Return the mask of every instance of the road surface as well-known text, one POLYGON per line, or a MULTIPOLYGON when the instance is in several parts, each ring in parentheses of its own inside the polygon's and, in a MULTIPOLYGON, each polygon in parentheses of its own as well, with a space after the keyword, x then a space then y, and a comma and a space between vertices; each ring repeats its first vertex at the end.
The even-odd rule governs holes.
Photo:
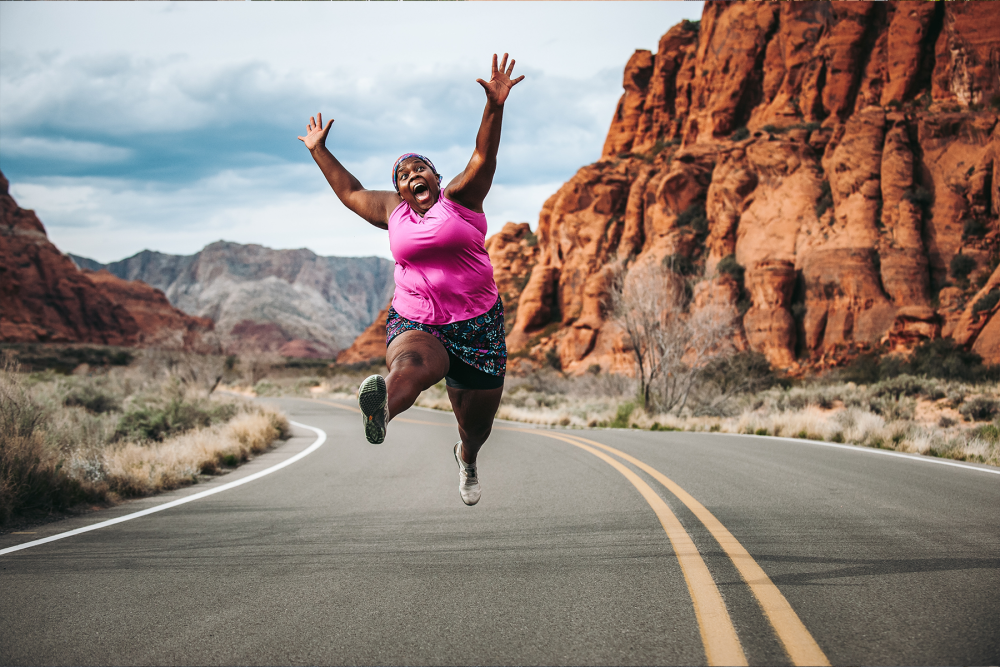
POLYGON ((452 414, 413 409, 393 421, 383 446, 365 443, 356 408, 344 403, 275 398, 297 425, 294 439, 227 475, 185 489, 0 537, 0 661, 4 664, 574 664, 999 664, 1000 651, 1000 476, 993 467, 948 464, 872 450, 751 436, 609 430, 572 431, 500 422, 479 458, 483 497, 475 508, 462 505, 451 447, 457 438, 452 414), (116 519, 129 519, 44 543, 37 542, 116 519), (130 519, 130 515, 175 501, 181 504, 130 519))

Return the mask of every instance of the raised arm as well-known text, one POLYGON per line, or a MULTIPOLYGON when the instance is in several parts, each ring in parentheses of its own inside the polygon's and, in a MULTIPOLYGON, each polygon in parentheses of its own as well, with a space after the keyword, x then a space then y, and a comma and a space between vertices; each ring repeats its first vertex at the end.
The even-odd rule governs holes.
POLYGON ((402 200, 396 192, 366 190, 362 185, 332 154, 324 145, 333 122, 333 118, 323 127, 322 115, 318 113, 316 117, 311 117, 307 129, 307 135, 298 137, 307 147, 329 183, 340 200, 345 206, 376 227, 387 229, 389 216, 394 209, 402 200))
POLYGON ((498 68, 497 55, 493 54, 491 78, 489 82, 477 79, 478 83, 483 86, 487 96, 486 106, 476 140, 475 150, 466 168, 449 183, 444 193, 448 198, 476 212, 483 212, 482 205, 491 187, 496 167, 496 158, 500 142, 503 108, 511 88, 523 79, 523 75, 514 80, 510 78, 515 62, 512 58, 507 66, 508 54, 505 53, 498 68))

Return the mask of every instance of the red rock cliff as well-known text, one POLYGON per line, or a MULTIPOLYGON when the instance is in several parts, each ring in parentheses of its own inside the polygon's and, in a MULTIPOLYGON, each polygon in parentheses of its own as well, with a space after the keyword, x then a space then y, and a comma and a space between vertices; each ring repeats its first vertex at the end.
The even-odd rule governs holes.
POLYGON ((85 274, 50 242, 43 226, 33 211, 21 209, 10 195, 8 180, 0 173, 0 340, 7 342, 39 342, 84 343, 127 346, 149 346, 205 352, 218 351, 211 320, 191 317, 171 306, 162 292, 137 281, 124 281, 106 272, 85 274))
MULTIPOLYGON (((565 370, 581 372, 596 363, 607 369, 629 367, 619 334, 601 310, 612 266, 665 261, 685 266, 693 286, 692 308, 725 303, 742 313, 740 339, 780 368, 836 362, 850 351, 883 343, 902 350, 925 338, 947 336, 1000 364, 1000 306, 995 303, 1000 284, 1000 126, 1000 14, 993 3, 707 3, 700 23, 683 22, 661 37, 656 54, 638 50, 625 67, 624 89, 599 162, 584 167, 543 205, 536 233, 538 258, 520 297, 508 343, 512 351, 538 359, 554 346, 565 370)), ((494 240, 491 255, 504 253, 506 243, 494 240)))

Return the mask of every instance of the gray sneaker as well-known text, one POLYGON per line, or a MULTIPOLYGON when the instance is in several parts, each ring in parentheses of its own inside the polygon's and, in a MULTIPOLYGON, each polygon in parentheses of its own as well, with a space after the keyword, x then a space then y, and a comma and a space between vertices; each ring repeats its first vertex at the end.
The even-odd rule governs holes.
POLYGON ((460 481, 459 488, 462 499, 465 504, 470 506, 475 504, 479 501, 481 494, 481 487, 478 480, 476 464, 471 465, 464 462, 459 453, 462 442, 458 441, 454 448, 454 456, 459 468, 459 475, 460 481))
POLYGON ((372 375, 365 379, 359 387, 358 396, 359 406, 362 412, 366 437, 371 444, 381 444, 385 439, 387 424, 389 419, 386 384, 384 378, 379 375, 372 375))

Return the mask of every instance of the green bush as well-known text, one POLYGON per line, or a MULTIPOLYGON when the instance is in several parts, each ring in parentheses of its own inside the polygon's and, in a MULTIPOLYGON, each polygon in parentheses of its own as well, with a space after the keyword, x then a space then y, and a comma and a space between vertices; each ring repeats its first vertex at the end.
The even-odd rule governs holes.
POLYGON ((974 352, 961 349, 950 339, 939 339, 923 343, 917 347, 906 365, 906 372, 912 375, 922 375, 935 378, 971 382, 987 380, 996 372, 983 366, 981 356, 974 352))
POLYGON ((677 274, 684 276, 689 276, 694 275, 697 271, 697 266, 685 255, 678 253, 671 255, 663 258, 663 263, 664 267, 677 274))
POLYGON ((954 256, 950 263, 950 271, 953 277, 960 281, 966 281, 969 275, 976 267, 976 262, 973 257, 959 253, 954 256))
POLYGON ((987 424, 978 427, 972 430, 971 433, 974 437, 978 437, 993 443, 1000 443, 1000 427, 996 424, 987 424))
POLYGON ((899 375, 899 376, 881 381, 873 385, 869 390, 871 397, 890 397, 895 400, 909 396, 927 395, 931 393, 930 388, 932 384, 928 380, 908 375, 899 375))
POLYGON ((1000 401, 994 398, 982 395, 979 395, 965 401, 959 408, 959 412, 966 420, 973 421, 986 421, 991 419, 1000 414, 1000 401))
POLYGON ((870 400, 870 408, 873 412, 882 416, 886 421, 907 420, 912 419, 915 413, 916 403, 913 399, 901 398, 895 398, 891 396, 885 395, 886 396, 874 397, 870 400))
POLYGON ((730 137, 730 140, 735 141, 741 141, 749 137, 750 133, 746 126, 741 126, 735 130, 730 137))
POLYGON ((994 288, 975 303, 972 310, 974 314, 978 314, 980 312, 992 310, 1000 300, 1000 288, 994 288))
POLYGON ((237 407, 232 404, 189 403, 177 398, 164 405, 140 405, 126 411, 119 420, 115 434, 116 438, 143 441, 161 441, 166 437, 231 419, 237 411, 237 407))
POLYGON ((75 406, 82 407, 93 414, 101 414, 120 410, 120 402, 114 395, 105 392, 91 384, 86 384, 70 390, 63 399, 63 405, 70 407, 75 406))
POLYGON ((699 234, 705 234, 708 230, 708 221, 704 204, 696 204, 690 206, 678 216, 677 225, 681 227, 690 227, 699 234))
POLYGON ((613 428, 627 428, 629 423, 629 419, 636 406, 635 402, 629 401, 618 405, 617 411, 614 420, 608 425, 613 428))
POLYGON ((963 240, 972 237, 982 237, 990 230, 985 222, 977 218, 968 218, 963 225, 963 240))
POLYGON ((733 277, 741 288, 743 287, 745 271, 744 267, 738 263, 734 255, 729 255, 720 260, 717 266, 717 272, 721 274, 727 274, 733 277))
POLYGON ((714 357, 700 372, 700 381, 711 383, 716 394, 731 394, 755 393, 769 389, 779 382, 777 377, 763 353, 747 350, 731 355, 714 357))

